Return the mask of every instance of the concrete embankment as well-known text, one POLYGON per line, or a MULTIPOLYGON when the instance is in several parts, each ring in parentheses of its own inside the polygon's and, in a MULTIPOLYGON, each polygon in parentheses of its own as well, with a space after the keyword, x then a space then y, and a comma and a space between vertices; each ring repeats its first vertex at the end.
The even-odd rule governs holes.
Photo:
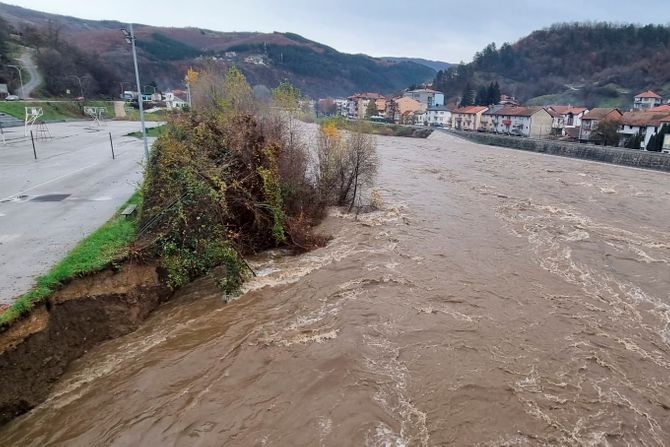
POLYGON ((608 163, 662 171, 670 172, 670 155, 656 152, 649 152, 638 150, 600 146, 551 140, 544 140, 476 132, 469 132, 449 130, 442 131, 478 143, 549 154, 574 158, 585 159, 608 163))
POLYGON ((71 362, 99 343, 132 332, 162 302, 170 296, 170 291, 167 287, 160 271, 155 264, 144 265, 127 263, 118 271, 109 269, 71 282, 33 310, 27 318, 15 323, 0 334, 0 425, 31 409, 45 400, 52 388, 71 362))

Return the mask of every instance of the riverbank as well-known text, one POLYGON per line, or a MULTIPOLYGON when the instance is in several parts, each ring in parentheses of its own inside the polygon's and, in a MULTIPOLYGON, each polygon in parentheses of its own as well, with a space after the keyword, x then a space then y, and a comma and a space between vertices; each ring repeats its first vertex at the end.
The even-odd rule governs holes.
POLYGON ((670 172, 670 155, 661 153, 586 144, 575 143, 500 135, 480 132, 471 132, 451 130, 440 130, 442 132, 454 135, 477 143, 536 152, 573 158, 585 159, 607 163, 647 169, 670 172))

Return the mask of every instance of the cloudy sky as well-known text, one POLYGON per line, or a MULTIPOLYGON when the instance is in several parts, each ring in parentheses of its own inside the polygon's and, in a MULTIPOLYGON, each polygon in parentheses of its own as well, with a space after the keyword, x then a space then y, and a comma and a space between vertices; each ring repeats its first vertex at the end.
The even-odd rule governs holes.
POLYGON ((602 21, 670 24, 670 6, 668 0, 592 0, 571 2, 526 0, 422 0, 414 2, 391 0, 191 0, 187 1, 157 0, 3 0, 6 2, 33 9, 90 19, 107 19, 164 26, 193 26, 222 31, 291 31, 348 53, 364 53, 375 56, 399 56, 420 57, 450 62, 469 61, 474 53, 490 42, 512 42, 532 31, 557 22, 574 21, 602 21))

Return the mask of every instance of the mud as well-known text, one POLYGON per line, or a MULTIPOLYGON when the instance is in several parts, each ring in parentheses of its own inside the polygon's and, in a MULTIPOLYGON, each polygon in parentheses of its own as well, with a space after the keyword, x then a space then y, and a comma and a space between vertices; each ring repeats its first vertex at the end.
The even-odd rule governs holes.
POLYGON ((47 398, 53 387, 72 361, 103 341, 124 335, 136 329, 143 320, 170 294, 160 279, 155 265, 128 264, 119 271, 106 270, 87 277, 75 280, 56 293, 44 304, 39 306, 25 319, 14 324, 0 335, 0 425, 38 405, 47 398))
POLYGON ((357 217, 335 212, 325 221, 323 230, 335 237, 328 246, 295 258, 272 252, 251 261, 259 276, 247 284, 245 294, 228 304, 210 278, 200 281, 152 314, 135 332, 104 343, 73 363, 44 403, 0 429, 0 437, 7 446, 90 445, 268 446, 323 445, 413 446, 452 445, 507 446, 662 446, 670 444, 670 180, 667 174, 474 144, 441 133, 424 140, 387 137, 378 138, 382 166, 378 182, 386 207, 381 211, 357 217))

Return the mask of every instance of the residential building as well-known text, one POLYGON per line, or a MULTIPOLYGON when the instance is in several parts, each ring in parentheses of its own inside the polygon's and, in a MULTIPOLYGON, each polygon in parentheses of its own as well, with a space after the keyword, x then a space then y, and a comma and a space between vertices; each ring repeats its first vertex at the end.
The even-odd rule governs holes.
POLYGON ((541 138, 551 135, 553 117, 545 108, 539 107, 526 107, 506 106, 492 113, 496 125, 495 132, 513 135, 537 138, 541 138))
POLYGON ((265 57, 262 55, 250 55, 244 58, 244 62, 251 64, 258 65, 266 65, 265 57))
POLYGON ((452 111, 452 129, 476 131, 480 129, 482 115, 488 108, 484 106, 469 106, 465 107, 462 107, 452 111))
MULTIPOLYGON (((371 100, 377 101, 384 98, 380 93, 366 92, 364 93, 358 93, 348 97, 347 112, 348 117, 356 119, 364 119, 366 115, 368 105, 371 100)), ((377 105, 379 110, 380 102, 377 105)), ((384 102, 384 110, 385 108, 385 100, 384 102)))
POLYGON ((334 99, 334 101, 336 108, 336 115, 347 116, 348 114, 348 100, 344 98, 336 98, 338 99, 334 99))
POLYGON ((500 104, 491 106, 481 115, 480 129, 489 132, 496 133, 498 128, 501 117, 495 113, 507 106, 500 104))
MULTIPOLYGON (((669 154, 670 154, 670 134, 666 134, 664 137, 664 140, 662 148, 662 153, 669 154)), ((660 124, 670 126, 670 117, 662 119, 660 124)))
POLYGON ((403 96, 411 98, 425 105, 425 109, 438 106, 444 106, 444 94, 438 91, 426 88, 421 89, 410 90, 403 93, 403 96))
POLYGON ((650 90, 640 93, 634 97, 634 102, 633 107, 635 110, 646 109, 650 109, 654 107, 662 105, 663 99, 661 96, 650 90))
POLYGON ((3 84, 5 83, 1 84, 0 85, 0 99, 4 99, 3 100, 9 95, 8 87, 7 84, 3 84))
POLYGON ((163 93, 163 99, 168 110, 177 109, 177 108, 182 109, 188 106, 188 102, 182 98, 178 94, 179 92, 169 91, 163 93))
POLYGON ((558 135, 567 136, 577 139, 579 135, 579 130, 581 126, 581 119, 588 111, 588 109, 583 107, 576 107, 569 105, 552 105, 547 108, 547 110, 553 117, 552 129, 554 134, 558 135))
POLYGON ((617 122, 622 118, 622 114, 617 108, 594 108, 582 116, 579 137, 579 142, 598 142, 599 138, 595 134, 598 125, 601 121, 612 120, 617 122))
POLYGON ((428 126, 441 127, 451 127, 451 110, 448 106, 442 105, 440 106, 429 107, 426 112, 425 122, 428 126))
POLYGON ((633 110, 635 111, 624 112, 620 120, 619 133, 621 137, 620 145, 625 145, 629 139, 639 135, 643 137, 640 146, 641 150, 646 148, 652 136, 656 134, 660 129, 664 120, 670 120, 670 112, 656 112, 649 110, 633 110))
POLYGON ((386 118, 397 123, 407 123, 413 121, 415 113, 426 110, 425 106, 420 102, 409 97, 404 96, 402 97, 394 98, 388 102, 386 109, 386 118))
POLYGON ((506 105, 517 106, 521 105, 519 103, 514 96, 510 96, 502 94, 499 103, 501 105, 506 105))

